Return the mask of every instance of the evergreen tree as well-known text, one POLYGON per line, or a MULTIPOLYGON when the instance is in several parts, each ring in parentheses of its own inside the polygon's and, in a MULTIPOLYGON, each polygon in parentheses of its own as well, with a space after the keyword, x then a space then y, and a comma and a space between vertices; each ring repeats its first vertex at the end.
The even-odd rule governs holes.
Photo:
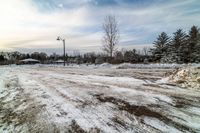
POLYGON ((135 49, 131 50, 129 50, 124 53, 124 61, 127 62, 135 63, 138 62, 138 56, 135 49))
POLYGON ((170 37, 164 32, 162 32, 158 37, 156 41, 154 41, 154 47, 155 48, 151 49, 151 51, 155 59, 155 61, 159 61, 163 58, 167 51, 167 47, 168 47, 170 41, 170 37))
POLYGON ((186 62, 187 58, 187 53, 188 49, 187 47, 188 37, 186 33, 181 29, 178 29, 174 34, 174 38, 173 36, 172 41, 170 46, 168 50, 169 51, 171 52, 171 58, 172 62, 181 63, 186 62))
POLYGON ((4 55, 0 55, 0 62, 5 61, 5 59, 4 55))
POLYGON ((196 46, 198 42, 199 30, 197 26, 192 26, 190 31, 189 31, 188 46, 188 55, 187 53, 188 57, 188 61, 190 62, 194 62, 196 58, 197 57, 193 56, 193 53, 197 50, 195 48, 197 47, 198 49, 198 46, 196 46))
POLYGON ((193 62, 200 63, 200 33, 198 33, 197 40, 197 42, 194 47, 193 52, 191 55, 191 57, 193 61, 193 62))

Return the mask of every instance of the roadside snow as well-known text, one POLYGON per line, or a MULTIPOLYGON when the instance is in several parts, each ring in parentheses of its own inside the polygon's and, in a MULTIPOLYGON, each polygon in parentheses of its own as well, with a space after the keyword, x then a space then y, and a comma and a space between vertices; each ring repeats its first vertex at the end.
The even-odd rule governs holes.
MULTIPOLYGON (((199 132, 200 126, 199 122, 200 118, 199 112, 200 112, 199 100, 200 92, 188 89, 183 89, 177 86, 168 85, 168 79, 163 79, 159 81, 152 80, 148 80, 149 73, 154 77, 162 77, 167 70, 157 72, 157 65, 155 71, 151 70, 144 70, 145 64, 142 69, 134 70, 130 69, 126 70, 116 69, 118 65, 102 64, 102 66, 85 66, 77 65, 76 67, 72 66, 60 67, 62 66, 48 66, 44 65, 28 66, 16 66, 0 68, 0 87, 5 89, 4 93, 0 93, 0 98, 2 98, 2 109, 6 111, 0 112, 0 116, 4 121, 0 121, 0 132, 4 130, 10 132, 21 131, 25 129, 29 129, 33 132, 53 132, 57 131, 76 132, 80 131, 91 132, 125 132, 129 133, 136 132, 192 132, 199 132), (22 123, 13 128, 17 119, 21 120, 21 117, 31 118, 29 122, 23 119, 22 123), (8 116, 14 114, 14 121, 13 119, 8 116), (9 120, 8 125, 5 124, 6 120, 9 120), (136 73, 138 78, 135 78, 136 73), (31 128, 26 125, 31 125, 31 128)), ((148 68, 150 68, 154 65, 149 65, 148 68)), ((160 65, 162 68, 167 66, 160 65)))
POLYGON ((125 63, 121 64, 117 66, 116 67, 116 68, 121 69, 138 68, 136 69, 152 69, 150 68, 157 69, 162 69, 160 68, 164 69, 168 69, 172 68, 172 69, 184 67, 186 65, 174 64, 159 64, 161 63, 157 64, 136 64, 125 63))
MULTIPOLYGON (((124 69, 152 69, 150 68, 157 69, 173 69, 185 67, 188 65, 184 64, 162 64, 158 63, 150 64, 135 64, 127 63, 117 64, 115 65, 107 63, 102 63, 104 64, 96 64, 98 65, 92 64, 68 64, 65 66, 67 68, 91 68, 95 69, 100 68, 107 68, 124 69)), ((44 65, 46 66, 53 67, 57 67, 64 68, 64 67, 63 65, 52 64, 50 65, 44 65)), ((191 66, 197 65, 195 64, 191 64, 191 66)))
POLYGON ((179 84, 182 87, 194 89, 200 89, 200 65, 198 64, 184 68, 180 69, 176 71, 171 75, 170 74, 169 81, 179 84))

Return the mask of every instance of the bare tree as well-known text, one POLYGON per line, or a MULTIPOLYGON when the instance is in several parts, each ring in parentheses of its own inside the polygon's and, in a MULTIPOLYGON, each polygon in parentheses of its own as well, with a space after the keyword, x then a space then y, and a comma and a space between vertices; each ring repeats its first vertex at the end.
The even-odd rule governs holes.
POLYGON ((142 51, 145 56, 148 56, 149 54, 150 48, 148 47, 143 47, 142 51))
POLYGON ((114 16, 108 15, 110 16, 106 16, 103 24, 104 35, 103 38, 103 49, 112 59, 114 51, 116 51, 116 46, 118 43, 119 39, 119 35, 118 24, 116 19, 115 16, 114 16))

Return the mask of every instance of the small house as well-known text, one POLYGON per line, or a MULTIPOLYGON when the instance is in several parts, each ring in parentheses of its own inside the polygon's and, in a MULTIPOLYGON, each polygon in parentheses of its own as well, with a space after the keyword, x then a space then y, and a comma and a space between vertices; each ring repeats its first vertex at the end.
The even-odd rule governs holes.
POLYGON ((25 64, 37 64, 42 63, 40 61, 35 59, 29 58, 27 59, 21 60, 17 63, 20 65, 25 64))

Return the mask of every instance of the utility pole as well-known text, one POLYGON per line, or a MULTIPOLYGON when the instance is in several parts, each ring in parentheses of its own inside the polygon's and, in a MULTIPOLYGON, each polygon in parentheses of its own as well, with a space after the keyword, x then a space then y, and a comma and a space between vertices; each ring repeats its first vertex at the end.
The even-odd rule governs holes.
POLYGON ((62 38, 58 36, 57 40, 60 41, 64 42, 63 43, 63 53, 64 51, 63 55, 64 65, 65 67, 65 39, 62 39, 62 38))
POLYGON ((64 59, 64 67, 65 65, 65 55, 66 57, 65 50, 65 39, 63 39, 63 43, 64 53, 63 57, 64 59))

